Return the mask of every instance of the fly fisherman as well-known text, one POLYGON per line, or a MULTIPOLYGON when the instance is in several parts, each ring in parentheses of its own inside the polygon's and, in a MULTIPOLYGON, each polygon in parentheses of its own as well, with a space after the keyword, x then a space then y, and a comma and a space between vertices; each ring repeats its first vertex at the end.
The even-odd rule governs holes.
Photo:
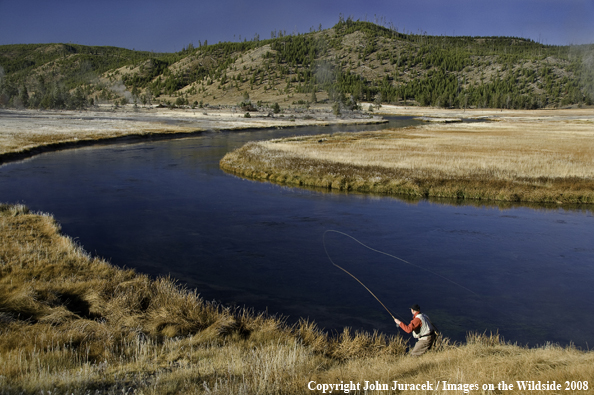
POLYGON ((413 318, 408 326, 401 321, 395 318, 394 319, 397 325, 403 330, 408 333, 412 333, 414 337, 418 339, 417 343, 411 352, 411 356, 419 356, 425 353, 426 351, 431 349, 436 338, 436 329, 427 316, 421 313, 420 308, 418 304, 414 304, 411 308, 411 313, 413 314, 413 318))

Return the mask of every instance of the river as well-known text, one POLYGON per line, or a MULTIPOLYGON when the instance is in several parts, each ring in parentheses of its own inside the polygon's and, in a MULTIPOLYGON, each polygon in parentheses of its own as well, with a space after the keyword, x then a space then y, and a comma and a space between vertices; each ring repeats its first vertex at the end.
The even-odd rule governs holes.
POLYGON ((109 144, 48 153, 0 166, 0 202, 23 202, 33 210, 52 213, 61 224, 64 232, 76 239, 86 250, 113 263, 155 276, 170 275, 191 288, 196 288, 205 299, 286 316, 289 324, 302 317, 315 320, 321 328, 336 332, 345 327, 394 334, 398 332, 388 313, 360 284, 332 265, 324 250, 323 235, 328 229, 343 232, 373 248, 402 259, 406 262, 370 250, 340 233, 326 233, 326 248, 333 261, 360 279, 396 315, 408 321, 411 305, 417 302, 448 338, 463 342, 468 331, 499 332, 507 340, 533 346, 550 342, 584 347, 594 344, 594 226, 592 208, 461 204, 449 201, 400 199, 392 197, 293 188, 239 178, 219 170, 218 162, 225 153, 250 141, 296 135, 376 129, 387 126, 404 126, 418 123, 410 118, 392 118, 390 125, 210 132, 186 138, 109 144))

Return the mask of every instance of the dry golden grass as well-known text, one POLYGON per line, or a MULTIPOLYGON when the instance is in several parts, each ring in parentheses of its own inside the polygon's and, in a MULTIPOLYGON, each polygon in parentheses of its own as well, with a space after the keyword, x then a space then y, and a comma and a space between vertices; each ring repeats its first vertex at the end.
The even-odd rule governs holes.
POLYGON ((301 388, 299 375, 325 364, 374 351, 383 354, 403 353, 405 349, 402 339, 373 335, 344 333, 340 339, 331 339, 311 323, 304 322, 294 328, 285 325, 282 319, 255 314, 245 310, 233 310, 204 300, 167 278, 152 280, 131 270, 121 270, 87 254, 70 239, 59 234, 59 228, 50 216, 31 214, 25 207, 1 205, 0 213, 0 391, 32 393, 47 390, 69 393, 90 389, 104 391, 120 387, 158 393, 171 389, 177 393, 184 389, 226 388, 223 392, 230 393, 245 387, 248 392, 274 393, 280 386, 301 388))
POLYGON ((225 157, 221 162, 222 168, 242 175, 293 184, 341 189, 422 196, 516 201, 594 203, 594 124, 592 120, 506 118, 497 122, 431 125, 402 129, 360 133, 346 133, 274 140, 249 144, 225 157))
MULTIPOLYGON (((25 206, 0 205, 0 394, 93 394, 97 393, 150 394, 204 393, 213 394, 294 394, 311 393, 307 383, 332 384, 343 382, 368 382, 422 384, 426 382, 446 381, 454 385, 512 383, 519 380, 584 382, 594 377, 594 353, 552 345, 530 349, 506 343, 496 335, 470 334, 465 345, 450 344, 446 338, 434 351, 416 359, 406 355, 407 342, 400 336, 392 337, 377 333, 353 333, 347 329, 337 336, 329 336, 311 322, 305 321, 290 327, 278 318, 208 303, 168 278, 152 280, 131 270, 122 270, 90 256, 68 238, 60 235, 58 226, 50 216, 29 213, 25 206)), ((452 394, 438 386, 431 394, 452 394)), ((408 393, 395 391, 377 391, 371 393, 408 393)), ((591 381, 588 390, 579 393, 593 393, 591 381)), ((472 393, 501 393, 481 390, 472 393)), ((505 393, 516 394, 523 391, 513 390, 505 393)))

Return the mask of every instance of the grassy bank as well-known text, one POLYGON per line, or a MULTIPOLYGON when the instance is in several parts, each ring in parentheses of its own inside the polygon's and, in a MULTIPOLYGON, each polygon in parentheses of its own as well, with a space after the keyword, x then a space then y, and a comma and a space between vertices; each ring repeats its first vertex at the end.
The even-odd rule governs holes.
MULTIPOLYGON (((407 341, 399 336, 392 337, 374 333, 353 333, 347 329, 335 336, 328 336, 309 321, 288 327, 282 319, 204 301, 195 292, 185 289, 169 278, 151 279, 132 270, 120 269, 89 255, 70 239, 60 234, 60 228, 51 216, 31 213, 25 207, 2 205, 0 209, 0 394, 31 393, 71 394, 102 393, 146 394, 201 393, 292 394, 311 393, 307 384, 314 380, 317 384, 348 382, 369 382, 422 384, 426 382, 445 381, 452 385, 483 384, 512 383, 516 380, 565 381, 587 381, 594 376, 594 353, 551 345, 530 349, 506 343, 497 336, 469 335, 467 344, 457 345, 444 341, 437 350, 416 359, 406 356, 407 341)), ((440 386, 429 393, 451 393, 440 386)), ((590 381, 589 390, 578 393, 593 393, 590 381)), ((531 393, 552 393, 546 390, 531 393)))
POLYGON ((486 123, 435 124, 412 128, 362 133, 339 133, 307 137, 279 139, 265 142, 251 143, 225 156, 220 163, 223 169, 239 175, 281 183, 344 190, 443 198, 560 203, 594 203, 594 122, 591 118, 581 119, 549 116, 545 118, 509 117, 486 123))

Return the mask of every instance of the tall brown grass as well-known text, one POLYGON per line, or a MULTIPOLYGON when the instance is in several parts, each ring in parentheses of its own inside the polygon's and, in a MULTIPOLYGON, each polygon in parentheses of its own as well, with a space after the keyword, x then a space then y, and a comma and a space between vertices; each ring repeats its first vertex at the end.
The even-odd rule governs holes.
MULTIPOLYGON (((496 335, 470 334, 465 345, 451 344, 446 338, 436 349, 417 359, 406 356, 408 341, 399 336, 345 331, 332 337, 311 322, 303 320, 293 326, 287 326, 281 318, 204 301, 196 292, 184 288, 170 278, 151 279, 132 270, 120 269, 89 255, 69 238, 61 235, 58 224, 48 215, 31 213, 23 206, 0 205, 0 394, 93 394, 97 393, 148 394, 204 393, 213 394, 309 394, 308 383, 363 382, 368 381, 421 383, 438 380, 453 383, 496 383, 500 381, 529 380, 585 381, 594 377, 594 353, 551 345, 530 349, 507 343, 496 335)), ((439 389, 432 393, 453 393, 439 389)))
POLYGON ((248 144, 224 157, 220 163, 222 169, 244 176, 281 183, 355 191, 454 198, 559 203, 594 203, 594 122, 565 121, 507 120, 499 122, 437 125, 362 133, 348 133, 281 139, 248 144))

